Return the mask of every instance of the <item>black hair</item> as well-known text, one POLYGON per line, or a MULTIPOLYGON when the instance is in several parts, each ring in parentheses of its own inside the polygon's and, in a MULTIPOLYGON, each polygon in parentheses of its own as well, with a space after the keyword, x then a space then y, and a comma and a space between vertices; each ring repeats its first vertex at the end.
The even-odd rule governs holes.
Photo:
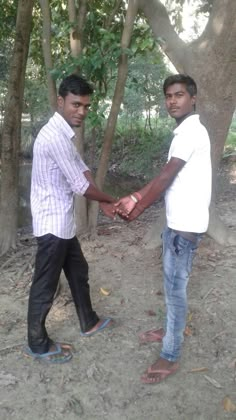
POLYGON ((189 93, 191 97, 197 95, 197 87, 196 83, 190 76, 183 74, 175 74, 177 75, 172 75, 166 78, 164 82, 163 87, 164 95, 166 95, 167 88, 172 85, 176 83, 181 83, 186 85, 186 89, 188 93, 189 93))
POLYGON ((79 76, 75 74, 71 74, 62 80, 61 84, 60 84, 58 92, 59 96, 63 97, 64 98, 70 93, 77 95, 83 96, 90 95, 93 93, 93 88, 86 80, 86 79, 81 76, 79 76))

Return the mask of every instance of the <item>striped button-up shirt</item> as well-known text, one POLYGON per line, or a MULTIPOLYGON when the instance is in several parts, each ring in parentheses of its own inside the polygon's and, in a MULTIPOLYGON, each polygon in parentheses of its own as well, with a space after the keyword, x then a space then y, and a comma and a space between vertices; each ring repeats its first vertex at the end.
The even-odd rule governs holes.
POLYGON ((33 220, 33 232, 35 236, 41 236, 50 233, 60 238, 69 239, 75 235, 76 230, 74 212, 74 194, 83 195, 89 186, 89 183, 84 175, 85 171, 89 170, 81 158, 73 142, 75 136, 74 132, 61 115, 56 112, 44 127, 40 131, 34 143, 31 185, 31 208, 33 220))

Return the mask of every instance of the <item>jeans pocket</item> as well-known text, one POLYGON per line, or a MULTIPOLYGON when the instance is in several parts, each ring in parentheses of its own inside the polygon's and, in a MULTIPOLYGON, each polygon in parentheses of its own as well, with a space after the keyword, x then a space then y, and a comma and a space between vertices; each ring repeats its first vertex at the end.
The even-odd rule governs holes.
POLYGON ((183 255, 188 248, 191 242, 180 235, 178 234, 174 236, 173 242, 173 246, 175 254, 180 256, 183 255))

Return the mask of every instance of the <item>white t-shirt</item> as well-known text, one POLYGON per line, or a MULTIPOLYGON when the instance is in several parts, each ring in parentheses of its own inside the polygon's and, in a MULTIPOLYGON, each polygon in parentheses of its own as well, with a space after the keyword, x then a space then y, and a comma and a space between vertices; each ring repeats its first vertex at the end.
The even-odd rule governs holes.
POLYGON ((168 161, 173 157, 184 160, 186 163, 177 175, 173 182, 167 190, 165 195, 167 226, 173 229, 188 232, 202 233, 207 230, 209 221, 209 208, 211 197, 211 173, 210 140, 206 129, 201 123, 198 115, 191 115, 182 122, 174 131, 174 136, 169 150, 168 161))

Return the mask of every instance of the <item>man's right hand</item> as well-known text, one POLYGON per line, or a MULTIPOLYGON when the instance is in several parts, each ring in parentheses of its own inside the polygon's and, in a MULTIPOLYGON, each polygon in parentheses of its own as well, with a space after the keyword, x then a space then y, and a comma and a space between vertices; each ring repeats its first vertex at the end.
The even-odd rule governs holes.
POLYGON ((132 199, 130 195, 119 199, 119 201, 114 204, 115 208, 115 210, 119 215, 120 216, 125 219, 128 219, 129 215, 133 210, 135 207, 137 203, 135 203, 132 199))
POLYGON ((145 206, 144 208, 140 202, 138 202, 133 210, 129 215, 127 219, 128 222, 130 222, 134 220, 140 216, 145 210, 145 206))

